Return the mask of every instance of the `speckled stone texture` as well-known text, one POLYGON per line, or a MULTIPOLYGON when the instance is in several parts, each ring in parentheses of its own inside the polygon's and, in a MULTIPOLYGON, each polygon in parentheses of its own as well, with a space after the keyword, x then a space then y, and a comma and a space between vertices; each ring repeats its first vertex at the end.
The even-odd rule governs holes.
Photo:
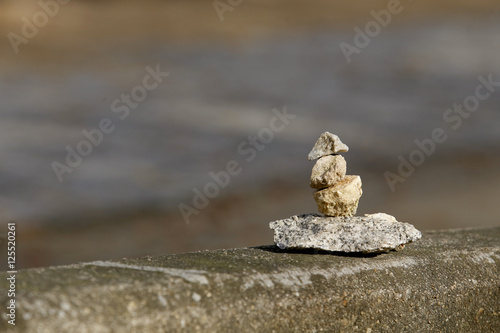
POLYGON ((360 176, 347 175, 343 179, 332 186, 315 192, 313 195, 318 207, 318 210, 322 213, 328 216, 347 216, 347 217, 355 215, 358 207, 359 200, 362 194, 362 185, 360 176))
POLYGON ((405 245, 421 238, 421 232, 409 223, 398 222, 394 217, 387 214, 379 213, 358 217, 328 217, 315 214, 308 214, 293 216, 289 218, 275 221, 270 223, 270 228, 274 230, 274 242, 280 249, 315 249, 339 252, 351 252, 374 253, 386 252, 395 249, 401 249, 405 245))
POLYGON ((340 155, 331 155, 319 158, 313 167, 310 179, 310 187, 317 189, 323 189, 332 186, 339 181, 345 177, 346 173, 346 168, 347 168, 345 159, 340 155))
POLYGON ((329 132, 324 132, 319 138, 315 144, 308 156, 308 160, 314 160, 324 156, 332 155, 337 154, 342 152, 346 152, 349 150, 348 146, 343 143, 338 136, 329 132))

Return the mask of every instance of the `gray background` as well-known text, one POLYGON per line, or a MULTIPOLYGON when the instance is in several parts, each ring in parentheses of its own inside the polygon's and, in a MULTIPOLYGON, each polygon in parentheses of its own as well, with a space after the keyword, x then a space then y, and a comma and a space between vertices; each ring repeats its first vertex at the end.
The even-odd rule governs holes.
MULTIPOLYGON (((130 256, 268 244, 273 241, 268 221, 317 210, 307 181, 313 164, 305 158, 319 135, 326 130, 337 134, 351 149, 345 156, 349 174, 361 175, 364 193, 357 214, 386 212, 421 229, 498 226, 500 181, 498 171, 500 91, 494 93, 455 131, 442 119, 445 111, 474 93, 480 75, 500 81, 500 31, 498 8, 468 1, 451 11, 447 3, 401 3, 406 7, 348 64, 340 49, 340 42, 353 43, 355 25, 361 27, 373 19, 369 11, 386 9, 387 3, 381 1, 360 5, 283 3, 266 4, 248 0, 227 13, 222 23, 210 2, 72 2, 64 6, 16 55, 6 37, 1 41, 0 82, 1 113, 0 132, 0 209, 2 221, 18 221, 19 266, 27 267, 130 256), (84 137, 80 131, 95 128, 103 117, 112 119, 116 127, 73 173, 65 175, 61 184, 55 176, 50 163, 64 160, 66 144, 74 148, 84 137), (397 172, 399 154, 406 157, 416 148, 414 140, 429 138, 434 128, 443 128, 449 138, 392 193, 384 178, 384 171, 397 172), (211 179, 207 173, 223 170, 230 159, 239 161, 243 169, 188 225, 179 213, 179 203, 191 204, 194 188, 202 189, 211 179), (143 81, 146 66, 158 66, 171 75, 122 121, 111 110, 111 102, 143 81), (273 108, 282 109, 298 116, 249 164, 239 152, 237 146, 269 125, 273 108)), ((23 15, 29 18, 40 9, 35 2, 26 4, 7 1, 0 4, 3 36, 10 32, 20 33, 23 15)))

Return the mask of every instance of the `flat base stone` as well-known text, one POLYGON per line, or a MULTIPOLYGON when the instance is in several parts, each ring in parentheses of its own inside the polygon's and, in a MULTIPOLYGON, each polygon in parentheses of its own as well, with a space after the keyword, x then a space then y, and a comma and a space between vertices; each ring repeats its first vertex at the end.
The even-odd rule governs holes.
POLYGON ((274 230, 274 242, 280 249, 316 249, 339 252, 349 252, 378 253, 401 249, 406 245, 421 238, 421 232, 409 223, 399 222, 392 216, 383 213, 349 217, 332 217, 316 214, 306 214, 293 216, 286 219, 270 222, 270 228, 274 230))

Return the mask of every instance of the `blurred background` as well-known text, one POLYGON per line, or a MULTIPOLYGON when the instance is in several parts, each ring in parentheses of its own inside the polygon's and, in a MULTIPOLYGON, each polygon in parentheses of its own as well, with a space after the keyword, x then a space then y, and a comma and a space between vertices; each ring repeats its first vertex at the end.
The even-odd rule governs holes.
POLYGON ((498 226, 500 187, 500 87, 454 130, 443 118, 445 111, 475 93, 479 75, 500 82, 500 4, 492 1, 402 1, 387 25, 372 33, 369 43, 351 55, 349 64, 339 45, 346 43, 355 46, 356 26, 363 31, 369 22, 376 22, 373 13, 388 9, 388 1, 213 1, 83 1, 73 0, 63 5, 55 0, 29 1, 5 0, 0 2, 0 96, 1 100, 0 143, 0 218, 5 238, 7 221, 17 221, 17 265, 21 268, 221 248, 271 244, 273 240, 268 222, 296 214, 317 211, 308 182, 313 163, 306 156, 322 131, 334 132, 351 148, 345 155, 349 173, 362 176, 363 192, 357 214, 386 212, 423 230, 451 228, 498 226), (399 155, 407 159, 417 147, 413 141, 430 138, 434 128, 443 128, 448 138, 392 192, 383 173, 398 173, 399 155), (53 161, 65 164, 68 146, 75 150, 85 137, 82 131, 97 129, 103 118, 109 118, 115 128, 71 172, 64 172, 60 183, 53 168, 53 161), (242 169, 187 223, 178 206, 182 204, 192 207, 195 193, 213 180, 208 173, 223 171, 229 161, 236 160, 242 169), (149 67, 170 74, 123 118, 124 112, 113 112, 113 103, 124 94, 139 93, 149 67), (237 147, 250 148, 250 138, 269 126, 275 109, 284 110, 297 116, 269 142, 259 145, 252 160, 237 147))

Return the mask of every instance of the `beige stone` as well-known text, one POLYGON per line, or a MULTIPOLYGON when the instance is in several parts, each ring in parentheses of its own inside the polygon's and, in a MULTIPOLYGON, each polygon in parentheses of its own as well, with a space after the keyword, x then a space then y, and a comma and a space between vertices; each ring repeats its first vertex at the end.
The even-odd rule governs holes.
POLYGON ((328 216, 352 216, 356 214, 357 208, 362 192, 361 185, 362 187, 361 178, 358 176, 347 175, 339 182, 333 186, 314 192, 314 198, 318 206, 320 212, 328 216))
POLYGON ((308 156, 308 160, 314 160, 324 156, 332 155, 337 154, 342 152, 346 152, 349 150, 348 146, 343 143, 338 136, 329 132, 324 132, 319 138, 315 144, 308 156))
POLYGON ((389 222, 394 222, 394 223, 398 222, 396 218, 394 216, 384 213, 376 213, 372 214, 365 214, 365 217, 381 219, 383 219, 389 222))
POLYGON ((346 162, 344 158, 340 155, 331 155, 322 157, 317 161, 312 170, 310 181, 310 187, 317 189, 323 189, 332 186, 339 181, 345 177, 346 173, 346 162))

